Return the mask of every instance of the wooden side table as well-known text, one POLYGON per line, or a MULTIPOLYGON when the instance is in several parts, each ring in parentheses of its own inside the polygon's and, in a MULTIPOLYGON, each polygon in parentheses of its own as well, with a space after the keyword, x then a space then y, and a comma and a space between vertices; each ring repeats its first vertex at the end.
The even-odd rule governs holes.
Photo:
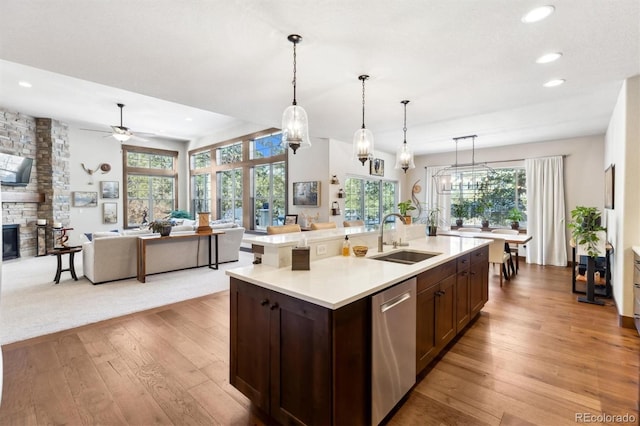
POLYGON ((60 281, 60 277, 62 272, 69 271, 73 279, 77 281, 78 279, 75 272, 74 261, 74 257, 75 253, 80 252, 83 248, 78 246, 79 247, 69 247, 49 250, 46 254, 54 256, 53 255, 57 256, 57 269, 54 281, 57 285, 60 281), (62 266, 62 255, 69 254, 69 268, 63 269, 62 266))

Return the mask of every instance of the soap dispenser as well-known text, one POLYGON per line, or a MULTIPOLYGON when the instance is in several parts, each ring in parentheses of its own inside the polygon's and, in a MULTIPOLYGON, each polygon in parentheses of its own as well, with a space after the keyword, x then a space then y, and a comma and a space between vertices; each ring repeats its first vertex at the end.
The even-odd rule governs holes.
POLYGON ((345 237, 342 248, 342 255, 345 256, 349 256, 350 254, 350 242, 347 235, 345 237))

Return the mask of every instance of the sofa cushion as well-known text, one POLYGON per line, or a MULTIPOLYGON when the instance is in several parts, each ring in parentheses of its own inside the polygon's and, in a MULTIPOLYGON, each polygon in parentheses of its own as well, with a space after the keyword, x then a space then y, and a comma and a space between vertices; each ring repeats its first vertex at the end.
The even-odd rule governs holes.
POLYGON ((172 227, 172 231, 170 232, 192 231, 195 229, 193 225, 184 224, 182 225, 177 225, 172 227))
POLYGON ((147 229, 132 229, 128 230, 125 230, 121 233, 125 236, 134 235, 145 235, 150 234, 153 232, 151 230, 147 229))
POLYGON ((116 231, 106 231, 104 232, 94 232, 92 235, 92 239, 107 237, 111 237, 120 236, 120 233, 116 231))

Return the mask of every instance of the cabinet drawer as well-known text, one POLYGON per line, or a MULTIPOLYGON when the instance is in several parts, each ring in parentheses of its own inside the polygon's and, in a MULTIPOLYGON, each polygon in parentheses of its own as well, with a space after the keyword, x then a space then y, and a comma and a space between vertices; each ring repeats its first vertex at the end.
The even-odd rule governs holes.
POLYGON ((488 247, 483 247, 471 253, 470 252, 471 264, 482 263, 487 263, 488 261, 488 247))
POLYGON ((430 270, 422 273, 418 275, 417 280, 417 292, 420 292, 438 283, 448 276, 455 275, 456 271, 456 258, 444 264, 430 270))
POLYGON ((465 254, 457 258, 457 270, 460 271, 464 270, 469 268, 470 264, 470 254, 465 254))

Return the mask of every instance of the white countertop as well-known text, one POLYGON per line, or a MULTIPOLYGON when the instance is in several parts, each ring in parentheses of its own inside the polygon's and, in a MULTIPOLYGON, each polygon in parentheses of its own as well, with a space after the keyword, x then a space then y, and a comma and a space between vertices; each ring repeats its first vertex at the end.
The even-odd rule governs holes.
POLYGON ((265 235, 246 234, 242 237, 244 243, 276 247, 297 245, 303 237, 309 242, 315 241, 332 240, 340 237, 366 234, 377 235, 379 231, 369 227, 341 227, 337 228, 311 231, 297 232, 281 234, 265 235))
MULTIPOLYGON (((335 256, 311 262, 309 271, 294 271, 289 267, 280 268, 264 265, 253 265, 227 270, 227 275, 259 286, 331 309, 339 308, 448 261, 462 254, 467 253, 481 246, 489 245, 492 241, 487 239, 439 236, 426 237, 410 240, 408 247, 397 247, 385 246, 384 253, 404 249, 437 253, 442 254, 421 262, 410 265, 374 260, 369 257, 380 255, 375 248, 370 248, 366 257, 358 258, 352 255, 348 257, 335 256)), ((339 228, 336 230, 347 230, 350 228, 339 228)), ((297 233, 296 243, 301 236, 297 233)))

